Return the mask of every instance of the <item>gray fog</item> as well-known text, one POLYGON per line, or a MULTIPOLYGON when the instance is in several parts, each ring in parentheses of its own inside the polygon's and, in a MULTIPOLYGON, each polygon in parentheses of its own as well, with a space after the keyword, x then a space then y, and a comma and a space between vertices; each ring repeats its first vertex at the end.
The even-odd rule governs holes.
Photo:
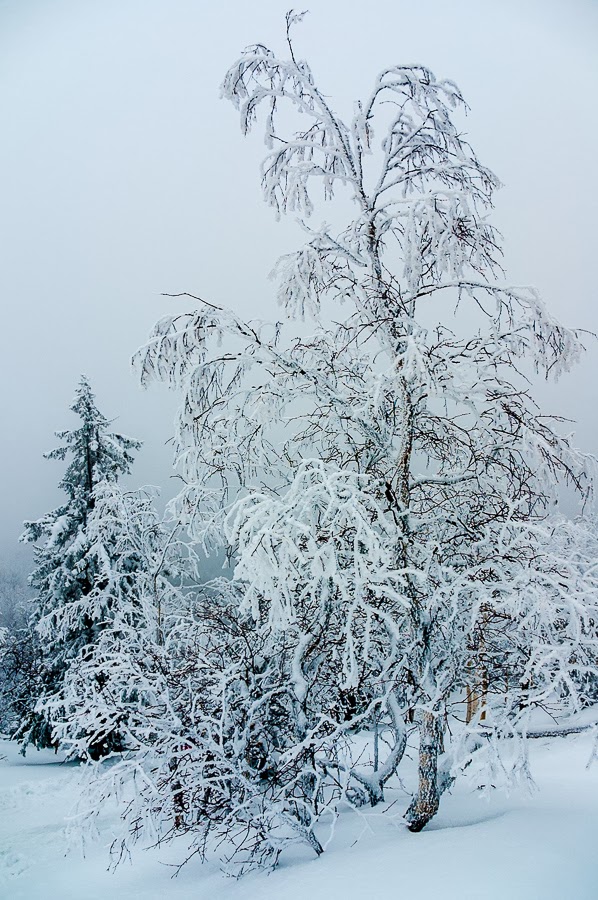
MULTIPOLYGON (((53 431, 77 424, 68 408, 81 372, 89 376, 102 412, 116 419, 115 428, 145 442, 130 483, 160 485, 167 496, 173 492, 170 435, 176 398, 163 389, 140 390, 130 369, 130 357, 145 340, 155 319, 190 304, 161 296, 162 292, 189 291, 253 317, 275 318, 274 285, 266 278, 277 257, 301 244, 304 235, 293 221, 278 223, 261 199, 258 166, 264 148, 258 135, 242 139, 235 110, 219 99, 219 82, 244 45, 260 41, 284 53, 284 14, 291 0, 208 2, 204 0, 0 0, 0 297, 2 316, 0 367, 1 477, 0 558, 11 556, 24 519, 36 518, 60 501, 61 466, 41 457, 56 444, 53 431)), ((341 110, 352 111, 352 101, 367 94, 378 70, 391 63, 421 63, 459 84, 472 110, 463 125, 477 154, 503 181, 493 221, 504 233, 508 282, 537 285, 552 312, 567 324, 598 331, 595 269, 598 250, 598 168, 596 164, 598 75, 598 3, 587 1, 431 0, 427 2, 312 0, 309 15, 295 32, 297 52, 309 60, 320 86, 341 110)), ((579 447, 598 454, 598 430, 594 397, 598 375, 598 344, 589 339, 585 362, 555 387, 539 386, 538 394, 545 409, 572 417, 579 447)))

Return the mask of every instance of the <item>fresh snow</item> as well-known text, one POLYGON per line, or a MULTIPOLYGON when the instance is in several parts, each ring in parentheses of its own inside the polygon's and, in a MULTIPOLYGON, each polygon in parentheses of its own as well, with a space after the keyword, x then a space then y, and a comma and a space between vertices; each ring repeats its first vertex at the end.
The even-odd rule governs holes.
POLYGON ((203 866, 194 858, 173 878, 174 866, 185 857, 183 844, 133 852, 133 858, 109 872, 108 849, 117 815, 111 812, 102 819, 99 840, 85 847, 85 858, 66 833, 69 816, 76 802, 82 771, 78 765, 65 763, 51 751, 30 751, 24 760, 13 742, 0 741, 0 786, 0 899, 5 900, 40 900, 49 896, 67 900, 191 900, 306 900, 353 900, 399 898, 430 900, 595 900, 598 896, 598 762, 587 768, 594 744, 591 733, 533 740, 531 750, 532 771, 538 788, 531 796, 516 790, 510 797, 497 793, 484 797, 463 782, 445 799, 437 816, 421 835, 410 834, 400 817, 407 804, 401 791, 388 791, 388 799, 397 801, 386 814, 367 812, 363 818, 351 812, 342 817, 326 853, 317 860, 301 849, 286 857, 275 872, 251 874, 238 881, 224 877, 213 864, 203 866))

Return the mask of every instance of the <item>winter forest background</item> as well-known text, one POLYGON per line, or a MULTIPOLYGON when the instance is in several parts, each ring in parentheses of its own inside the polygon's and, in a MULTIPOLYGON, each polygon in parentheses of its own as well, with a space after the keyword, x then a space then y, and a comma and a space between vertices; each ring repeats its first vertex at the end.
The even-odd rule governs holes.
POLYGON ((593 155, 596 11, 592 4, 451 4, 409 9, 379 2, 365 10, 320 3, 306 16, 273 3, 213 10, 194 3, 24 3, 0 2, 0 110, 10 126, 2 143, 4 348, 0 600, 0 804, 9 814, 0 833, 0 887, 10 897, 37 897, 41 880, 70 897, 153 890, 152 866, 174 866, 177 896, 192 896, 190 869, 210 893, 230 895, 214 873, 245 875, 234 897, 268 891, 258 872, 275 868, 288 897, 315 878, 324 896, 358 896, 348 863, 377 873, 371 896, 386 896, 395 860, 418 860, 404 878, 405 889, 436 896, 435 875, 422 876, 434 858, 447 896, 595 897, 598 877, 591 850, 598 825, 595 757, 598 692, 598 562, 595 505, 595 311, 592 303, 597 185, 593 155), (454 860, 473 843, 487 845, 465 884, 454 860), (43 796, 54 809, 39 844, 31 838, 43 796), (487 877, 505 855, 514 865, 487 877))

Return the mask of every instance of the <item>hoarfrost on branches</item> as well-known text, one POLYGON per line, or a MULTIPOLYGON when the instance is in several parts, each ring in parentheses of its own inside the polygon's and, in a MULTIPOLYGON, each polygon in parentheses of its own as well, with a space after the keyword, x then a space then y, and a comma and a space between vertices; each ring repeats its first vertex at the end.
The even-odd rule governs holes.
MULTIPOLYGON (((384 785, 400 765, 409 728, 418 740, 418 785, 406 815, 411 830, 420 831, 437 812, 442 793, 462 771, 527 775, 525 740, 534 709, 564 710, 585 703, 596 666, 596 544, 591 528, 552 516, 562 481, 590 497, 595 461, 576 450, 555 419, 541 414, 530 395, 530 370, 557 378, 582 352, 579 334, 557 323, 533 289, 511 286, 502 279, 500 237, 487 219, 498 180, 476 157, 455 120, 465 103, 457 87, 422 66, 392 66, 381 73, 349 122, 336 115, 306 62, 295 57, 292 13, 287 16, 288 59, 259 44, 248 48, 225 75, 221 93, 236 106, 245 135, 263 119, 267 153, 262 168, 263 197, 279 214, 296 213, 308 238, 305 247, 279 261, 274 272, 286 318, 306 317, 314 330, 303 337, 287 337, 289 327, 248 321, 197 297, 197 311, 161 320, 136 360, 142 383, 163 379, 183 392, 175 433, 179 470, 186 484, 178 505, 194 537, 209 547, 220 541, 236 559, 234 582, 226 589, 218 648, 218 707, 197 738, 193 722, 173 770, 184 811, 199 811, 200 824, 187 823, 204 849, 211 829, 249 829, 246 799, 263 804, 250 838, 235 845, 245 862, 274 858, 277 814, 319 853, 318 828, 342 803, 380 802, 384 785), (355 215, 341 231, 307 224, 320 202, 333 201, 341 190, 353 200, 355 215), (350 734, 362 729, 374 737, 370 759, 352 760, 350 734), (207 793, 225 778, 228 799, 204 816, 207 793), (377 737, 380 722, 394 735, 386 762, 379 759, 377 737), (287 134, 288 108, 298 116, 302 129, 287 134), (230 660, 231 644, 241 634, 245 643, 230 660), (228 730, 207 743, 216 723, 228 730), (234 661, 248 658, 243 676, 234 661)), ((189 665, 203 667, 214 646, 202 630, 206 609, 198 619, 201 634, 189 665)), ((197 669, 188 702, 197 716, 205 716, 204 676, 197 669)), ((174 830, 182 813, 170 810, 174 830)))
POLYGON ((38 595, 34 598, 32 619, 39 637, 43 653, 36 695, 30 698, 29 708, 24 711, 20 728, 24 750, 29 742, 39 747, 55 746, 52 716, 46 702, 51 700, 53 708, 62 702, 65 673, 84 648, 94 643, 110 615, 108 595, 97 590, 98 583, 109 576, 110 562, 105 545, 95 544, 89 528, 97 518, 98 485, 112 486, 121 475, 129 472, 134 452, 141 447, 139 442, 109 430, 110 423, 98 409, 88 380, 82 376, 71 409, 81 420, 80 428, 56 433, 63 445, 45 455, 48 459, 70 460, 59 486, 67 495, 66 502, 37 521, 27 522, 21 540, 36 544, 34 551, 36 567, 28 580, 38 595))

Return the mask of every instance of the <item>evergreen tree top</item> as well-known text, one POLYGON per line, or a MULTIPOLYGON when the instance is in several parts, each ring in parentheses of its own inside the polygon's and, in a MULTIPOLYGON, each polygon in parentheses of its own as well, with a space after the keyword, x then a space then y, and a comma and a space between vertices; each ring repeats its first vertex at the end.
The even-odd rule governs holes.
POLYGON ((73 501, 82 492, 87 498, 96 485, 102 481, 116 481, 122 474, 129 474, 131 465, 134 459, 133 453, 140 449, 142 443, 122 434, 109 432, 110 422, 97 408, 95 396, 86 376, 82 375, 70 409, 80 417, 81 425, 77 429, 57 431, 56 436, 65 444, 44 454, 47 459, 66 459, 70 453, 72 459, 59 485, 73 501))
POLYGON ((94 490, 101 482, 116 482, 121 475, 129 474, 135 451, 140 450, 141 442, 109 430, 111 423, 99 410, 88 379, 82 375, 70 409, 79 416, 81 423, 79 428, 55 432, 57 437, 62 441, 62 445, 44 454, 45 458, 64 460, 70 457, 70 461, 58 486, 67 493, 67 502, 35 522, 26 521, 22 541, 35 542, 44 535, 49 538, 49 544, 63 546, 72 541, 80 525, 84 525, 89 511, 94 506, 94 490))

